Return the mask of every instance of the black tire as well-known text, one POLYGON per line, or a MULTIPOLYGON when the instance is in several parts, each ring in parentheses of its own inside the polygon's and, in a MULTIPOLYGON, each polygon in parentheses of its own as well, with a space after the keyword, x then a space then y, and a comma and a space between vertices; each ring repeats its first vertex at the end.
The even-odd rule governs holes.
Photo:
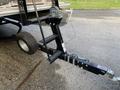
POLYGON ((39 47, 39 46, 36 40, 30 33, 26 32, 20 32, 20 33, 16 35, 17 39, 17 43, 21 50, 28 54, 30 54, 30 55, 35 53, 39 47), (28 49, 29 50, 24 50, 22 47, 20 43, 21 40, 23 42, 27 45, 28 49))

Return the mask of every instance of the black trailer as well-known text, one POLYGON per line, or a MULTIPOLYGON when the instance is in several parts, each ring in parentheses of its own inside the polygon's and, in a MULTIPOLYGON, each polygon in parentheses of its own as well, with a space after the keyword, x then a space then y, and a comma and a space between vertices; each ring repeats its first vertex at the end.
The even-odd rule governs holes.
POLYGON ((18 47, 19 46, 23 52, 30 54, 34 54, 37 50, 40 50, 46 53, 48 57, 48 60, 50 63, 51 64, 56 60, 59 58, 60 59, 70 63, 86 70, 95 74, 100 75, 106 75, 114 81, 120 81, 120 77, 117 77, 115 76, 113 71, 112 70, 98 64, 93 63, 86 59, 83 59, 78 56, 73 54, 69 54, 66 49, 64 43, 60 30, 59 26, 63 17, 59 4, 58 0, 52 0, 52 5, 49 9, 41 11, 46 13, 41 17, 39 16, 42 14, 38 9, 36 5, 36 2, 33 0, 32 1, 34 7, 34 11, 29 12, 26 4, 26 0, 18 0, 19 12, 20 13, 12 15, 4 16, 0 17, 0 25, 7 24, 7 23, 11 23, 19 27, 19 29, 16 35, 18 47), (35 39, 30 33, 26 32, 21 32, 22 28, 22 26, 27 25, 33 24, 38 22, 39 28, 41 32, 40 34, 42 35, 42 40, 39 41, 39 44, 35 39), (53 35, 50 36, 45 38, 43 30, 41 26, 41 22, 44 22, 50 26, 52 31, 53 35), (55 49, 48 47, 48 44, 53 41, 55 41, 57 46, 56 49, 55 49))

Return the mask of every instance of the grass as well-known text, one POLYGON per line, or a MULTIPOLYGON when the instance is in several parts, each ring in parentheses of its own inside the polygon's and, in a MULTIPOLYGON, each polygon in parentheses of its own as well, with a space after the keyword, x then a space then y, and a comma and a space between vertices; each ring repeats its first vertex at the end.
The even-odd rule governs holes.
POLYGON ((120 0, 63 0, 61 1, 68 2, 71 4, 70 7, 70 8, 77 9, 120 9, 120 0))

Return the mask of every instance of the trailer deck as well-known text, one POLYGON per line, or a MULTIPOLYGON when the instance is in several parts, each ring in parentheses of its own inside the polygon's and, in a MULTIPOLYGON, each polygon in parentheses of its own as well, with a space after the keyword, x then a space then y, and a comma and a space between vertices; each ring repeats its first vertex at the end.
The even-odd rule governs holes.
MULTIPOLYGON (((13 6, 12 6, 8 4, 6 5, 4 5, 0 6, 0 17, 8 16, 13 15, 19 14, 19 10, 17 5, 13 6)), ((47 4, 39 3, 38 2, 37 7, 38 11, 48 10, 51 6, 51 3, 45 3, 47 4)), ((27 6, 29 14, 30 12, 34 12, 34 9, 32 3, 29 3, 27 6)), ((66 7, 70 4, 67 3, 61 2, 60 5, 62 7, 66 7)))
MULTIPOLYGON (((12 7, 8 5, 3 5, 5 6, 0 6, 0 17, 11 15, 19 14, 19 10, 18 7, 12 7)), ((46 4, 39 4, 41 5, 37 5, 39 11, 45 10, 50 8, 52 6, 50 4, 44 5, 46 4)), ((34 12, 34 9, 32 5, 27 6, 28 8, 28 12, 34 12)))

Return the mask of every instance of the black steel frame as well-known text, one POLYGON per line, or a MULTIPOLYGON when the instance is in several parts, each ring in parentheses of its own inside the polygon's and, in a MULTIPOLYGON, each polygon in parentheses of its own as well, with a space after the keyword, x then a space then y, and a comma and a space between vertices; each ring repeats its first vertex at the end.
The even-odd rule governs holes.
MULTIPOLYGON (((90 61, 86 59, 82 59, 80 58, 76 55, 72 54, 68 54, 66 50, 63 48, 66 48, 62 46, 64 43, 60 30, 59 25, 61 21, 62 18, 47 18, 43 20, 47 21, 45 22, 51 26, 51 31, 52 29, 53 34, 58 34, 59 36, 59 37, 55 39, 57 45, 57 49, 47 48, 47 49, 41 44, 39 44, 40 50, 51 55, 51 56, 55 54, 53 53, 58 50, 62 51, 62 53, 58 58, 62 60, 66 61, 72 64, 81 67, 79 68, 83 67, 82 68, 95 74, 96 74, 100 75, 98 74, 105 75, 108 71, 109 70, 111 69, 107 69, 107 68, 100 65, 95 64, 90 62, 90 61)), ((51 63, 55 62, 53 61, 54 62, 49 62, 51 63)))

